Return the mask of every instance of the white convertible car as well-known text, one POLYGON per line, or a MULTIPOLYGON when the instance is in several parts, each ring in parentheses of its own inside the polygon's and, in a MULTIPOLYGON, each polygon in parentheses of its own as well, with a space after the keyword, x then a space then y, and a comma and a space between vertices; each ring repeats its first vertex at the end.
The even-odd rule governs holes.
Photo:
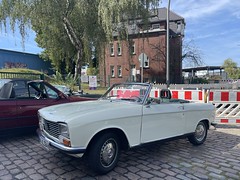
POLYGON ((171 94, 169 90, 162 90, 160 94, 160 98, 155 98, 151 97, 151 93, 152 85, 147 83, 125 83, 123 84, 117 84, 111 87, 99 100, 95 101, 78 102, 51 106, 39 110, 39 128, 38 132, 41 143, 47 148, 52 147, 56 148, 69 154, 78 157, 85 155, 91 168, 97 172, 103 174, 112 170, 116 165, 118 161, 120 150, 130 148, 148 143, 179 137, 187 137, 192 144, 199 145, 203 143, 206 139, 208 130, 215 117, 215 109, 213 104, 207 103, 196 103, 184 100, 176 99, 171 99, 171 94))

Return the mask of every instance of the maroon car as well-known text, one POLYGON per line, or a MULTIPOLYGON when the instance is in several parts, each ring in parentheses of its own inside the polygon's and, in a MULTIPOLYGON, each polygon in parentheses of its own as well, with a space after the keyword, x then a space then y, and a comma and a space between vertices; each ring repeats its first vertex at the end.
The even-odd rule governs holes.
POLYGON ((24 79, 0 79, 0 134, 2 134, 14 130, 15 133, 18 130, 22 131, 29 130, 33 130, 33 131, 37 128, 38 124, 38 120, 37 113, 38 109, 48 106, 62 103, 66 103, 80 101, 96 100, 97 99, 89 98, 72 96, 68 96, 63 93, 50 84, 42 80, 37 80, 31 81, 24 79))

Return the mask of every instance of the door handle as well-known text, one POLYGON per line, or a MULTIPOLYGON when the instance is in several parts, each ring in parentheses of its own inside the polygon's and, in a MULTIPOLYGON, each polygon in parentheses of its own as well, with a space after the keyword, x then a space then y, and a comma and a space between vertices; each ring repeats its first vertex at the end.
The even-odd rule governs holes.
POLYGON ((179 106, 178 109, 180 110, 184 110, 184 106, 179 106))

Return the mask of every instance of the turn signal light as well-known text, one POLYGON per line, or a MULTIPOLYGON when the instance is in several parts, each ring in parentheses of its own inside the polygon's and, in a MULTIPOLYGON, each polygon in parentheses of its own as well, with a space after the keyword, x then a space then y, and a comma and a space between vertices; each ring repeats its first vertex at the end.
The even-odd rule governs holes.
POLYGON ((64 138, 63 140, 63 144, 66 146, 71 147, 71 143, 70 140, 64 138))

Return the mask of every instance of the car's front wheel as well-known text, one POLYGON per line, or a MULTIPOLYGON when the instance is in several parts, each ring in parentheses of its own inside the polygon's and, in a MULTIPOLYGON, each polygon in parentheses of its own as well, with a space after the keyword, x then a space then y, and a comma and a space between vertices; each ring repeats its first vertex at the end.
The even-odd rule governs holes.
POLYGON ((195 145, 199 145, 203 144, 207 137, 207 133, 208 129, 206 123, 205 123, 201 121, 202 122, 199 122, 195 130, 195 131, 192 135, 188 136, 189 141, 193 144, 195 145))
POLYGON ((111 133, 107 133, 100 136, 93 141, 89 150, 88 157, 88 161, 91 168, 95 171, 100 174, 105 174, 112 170, 116 165, 118 161, 119 157, 120 145, 118 137, 115 134, 111 133))

